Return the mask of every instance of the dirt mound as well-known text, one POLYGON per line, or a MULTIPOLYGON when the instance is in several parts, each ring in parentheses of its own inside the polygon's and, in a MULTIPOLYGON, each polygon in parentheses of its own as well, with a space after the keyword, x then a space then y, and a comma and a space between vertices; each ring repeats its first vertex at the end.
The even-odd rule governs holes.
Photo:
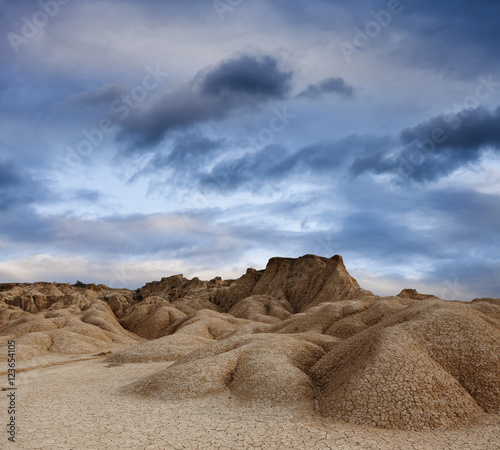
POLYGON ((259 402, 264 405, 276 404, 311 412, 316 404, 321 415, 361 425, 412 430, 446 429, 474 423, 486 412, 498 415, 500 400, 500 329, 483 312, 475 310, 468 304, 438 300, 415 300, 394 297, 378 300, 348 301, 322 305, 293 316, 280 324, 267 327, 264 332, 223 338, 178 359, 176 363, 164 371, 133 383, 124 392, 170 399, 201 396, 227 391, 243 401, 259 402))
MULTIPOLYGON (((88 354, 100 351, 107 351, 125 345, 135 344, 141 339, 122 328, 108 305, 100 300, 93 300, 87 306, 87 298, 83 301, 77 301, 67 308, 57 308, 57 302, 53 304, 54 308, 33 314, 22 310, 17 307, 4 305, 0 313, 0 323, 4 324, 0 329, 0 341, 4 347, 9 340, 16 340, 16 358, 20 361, 28 361, 35 358, 39 358, 49 353, 70 354, 88 354), (85 305, 81 311, 77 305, 85 305)), ((7 351, 1 353, 0 360, 6 360, 7 351)))
POLYGON ((244 400, 267 404, 314 409, 315 386, 305 372, 317 359, 325 354, 325 350, 319 345, 294 336, 267 334, 232 337, 191 353, 163 371, 138 381, 127 387, 124 391, 164 399, 196 397, 215 393, 229 389, 232 395, 244 400))

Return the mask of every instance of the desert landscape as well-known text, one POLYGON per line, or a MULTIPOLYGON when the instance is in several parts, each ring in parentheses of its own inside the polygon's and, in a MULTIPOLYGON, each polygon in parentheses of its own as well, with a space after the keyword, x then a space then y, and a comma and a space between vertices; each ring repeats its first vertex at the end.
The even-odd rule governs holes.
POLYGON ((0 269, 0 450, 135 449, 289 449, 500 450, 500 1, 430 0, 64 0, 0 1, 0 269))
MULTIPOLYGON (((361 287, 347 271, 341 256, 323 257, 308 255, 298 258, 272 258, 263 270, 250 269, 237 280, 185 278, 181 275, 169 276, 134 291, 90 284, 16 283, 0 285, 0 327, 3 389, 10 393, 7 375, 9 343, 15 342, 16 386, 15 442, 13 448, 33 449, 128 448, 140 449, 257 448, 267 449, 298 448, 336 449, 361 448, 419 449, 423 448, 500 449, 500 299, 480 298, 470 302, 448 301, 407 288, 394 297, 379 297, 361 287)), ((8 396, 2 395, 2 413, 8 408, 8 396)))

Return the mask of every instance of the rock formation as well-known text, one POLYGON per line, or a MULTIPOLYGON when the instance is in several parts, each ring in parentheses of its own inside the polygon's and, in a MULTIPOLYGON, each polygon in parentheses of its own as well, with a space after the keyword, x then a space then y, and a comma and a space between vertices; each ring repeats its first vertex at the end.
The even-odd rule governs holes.
POLYGON ((300 258, 272 258, 264 270, 249 269, 237 280, 189 280, 178 274, 149 284, 135 291, 108 288, 102 285, 36 283, 30 284, 15 283, 0 285, 0 343, 16 339, 20 361, 51 354, 88 354, 100 351, 114 351, 105 361, 113 364, 170 361, 174 363, 162 371, 138 380, 122 389, 122 393, 169 400, 223 394, 251 404, 276 405, 362 425, 387 428, 418 430, 446 429, 473 423, 484 415, 500 413, 500 301, 493 299, 476 299, 471 303, 442 300, 407 288, 395 297, 379 297, 361 288, 348 273, 340 256, 328 258, 307 255, 300 258))

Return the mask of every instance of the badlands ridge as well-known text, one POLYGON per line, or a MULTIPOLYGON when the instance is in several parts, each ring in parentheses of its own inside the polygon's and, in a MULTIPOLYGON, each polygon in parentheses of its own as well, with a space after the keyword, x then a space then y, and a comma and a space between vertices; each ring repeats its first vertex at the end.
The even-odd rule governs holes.
MULTIPOLYGON (((15 283, 0 285, 0 341, 5 348, 9 339, 15 339, 18 364, 28 367, 66 355, 90 355, 111 351, 104 363, 114 366, 135 363, 174 362, 157 372, 141 377, 121 387, 119 394, 167 402, 208 396, 227 395, 252 405, 273 406, 365 426, 418 431, 450 429, 472 425, 488 415, 499 415, 500 408, 500 299, 477 299, 469 303, 443 300, 408 289, 393 297, 379 297, 361 288, 348 273, 339 255, 329 258, 307 255, 300 258, 272 258, 264 271, 250 269, 238 280, 189 280, 179 275, 152 282, 135 291, 109 288, 103 285, 40 283, 29 284, 15 283)), ((0 357, 5 360, 8 352, 4 347, 0 357)))

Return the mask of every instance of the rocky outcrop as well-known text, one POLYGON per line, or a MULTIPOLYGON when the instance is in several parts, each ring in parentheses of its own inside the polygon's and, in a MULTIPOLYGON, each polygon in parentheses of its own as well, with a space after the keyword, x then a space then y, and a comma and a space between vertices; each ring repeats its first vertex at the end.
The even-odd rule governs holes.
POLYGON ((439 298, 433 295, 423 294, 422 294, 418 292, 414 289, 403 289, 398 295, 398 297, 402 298, 406 298, 419 300, 432 299, 436 299, 439 298))
POLYGON ((500 414, 500 303, 494 299, 476 299, 471 303, 444 301, 432 295, 421 294, 413 289, 405 289, 397 296, 380 298, 360 287, 347 271, 340 255, 329 258, 307 255, 300 258, 272 258, 264 270, 249 269, 237 280, 189 280, 180 275, 164 278, 134 291, 87 284, 15 283, 0 285, 0 344, 15 338, 20 362, 48 354, 85 354, 101 351, 114 351, 105 362, 115 364, 171 361, 172 365, 160 372, 135 381, 122 389, 123 393, 169 401, 202 396, 230 395, 240 401, 295 410, 356 424, 387 428, 415 430, 446 429, 473 424, 486 414, 500 414))

